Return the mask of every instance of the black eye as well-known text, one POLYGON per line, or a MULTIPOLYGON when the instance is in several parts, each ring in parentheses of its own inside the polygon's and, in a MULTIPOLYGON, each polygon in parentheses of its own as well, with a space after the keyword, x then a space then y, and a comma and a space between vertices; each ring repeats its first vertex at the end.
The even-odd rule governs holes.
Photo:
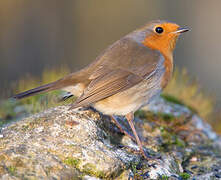
POLYGON ((155 31, 159 34, 163 33, 164 29, 161 27, 157 27, 156 26, 155 31))

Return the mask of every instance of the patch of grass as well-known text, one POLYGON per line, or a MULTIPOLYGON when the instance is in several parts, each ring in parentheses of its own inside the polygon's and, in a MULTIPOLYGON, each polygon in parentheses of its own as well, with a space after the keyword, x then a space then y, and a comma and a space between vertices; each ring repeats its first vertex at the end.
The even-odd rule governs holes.
POLYGON ((190 178, 190 175, 187 173, 180 173, 179 176, 183 179, 181 180, 186 180, 190 178))

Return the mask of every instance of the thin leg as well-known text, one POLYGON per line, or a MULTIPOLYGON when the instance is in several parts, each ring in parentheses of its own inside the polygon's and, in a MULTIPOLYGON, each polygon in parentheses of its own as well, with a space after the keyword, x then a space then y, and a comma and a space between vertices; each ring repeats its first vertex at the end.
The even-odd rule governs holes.
POLYGON ((142 144, 138 136, 135 128, 133 122, 132 122, 134 118, 134 114, 132 113, 130 113, 126 115, 126 118, 131 128, 136 139, 136 141, 139 147, 139 149, 144 157, 148 159, 149 159, 145 154, 145 152, 144 152, 142 144))
POLYGON ((123 129, 120 123, 116 120, 114 116, 111 116, 111 119, 114 124, 119 128, 120 132, 126 135, 135 141, 137 140, 134 138, 134 136, 133 136, 127 132, 127 131, 123 129))

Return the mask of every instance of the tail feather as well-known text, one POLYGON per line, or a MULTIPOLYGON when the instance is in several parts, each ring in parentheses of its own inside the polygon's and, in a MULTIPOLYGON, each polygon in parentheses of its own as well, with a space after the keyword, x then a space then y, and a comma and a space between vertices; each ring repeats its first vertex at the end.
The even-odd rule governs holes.
POLYGON ((71 86, 82 81, 88 82, 87 81, 87 76, 85 76, 84 71, 80 71, 78 72, 77 72, 70 74, 63 78, 51 83, 40 86, 36 88, 31 89, 21 93, 14 95, 13 98, 17 99, 21 99, 27 97, 32 96, 37 94, 46 92, 59 89, 62 89, 66 87, 71 86))
POLYGON ((40 86, 36 88, 31 89, 21 93, 14 95, 13 98, 17 99, 21 99, 27 97, 35 95, 39 93, 45 92, 49 92, 48 91, 56 89, 57 88, 53 88, 55 87, 55 82, 50 83, 45 85, 40 86))

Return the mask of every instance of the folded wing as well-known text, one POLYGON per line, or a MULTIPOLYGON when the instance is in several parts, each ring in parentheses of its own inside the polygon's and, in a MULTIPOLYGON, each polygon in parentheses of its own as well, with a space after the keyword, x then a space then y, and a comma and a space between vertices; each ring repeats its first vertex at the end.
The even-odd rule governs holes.
POLYGON ((137 84, 143 80, 143 78, 125 70, 124 70, 119 69, 107 72, 104 76, 101 76, 94 80, 92 80, 90 84, 84 92, 75 102, 71 107, 71 109, 83 106, 87 106, 98 101, 130 88, 131 87, 137 84))

